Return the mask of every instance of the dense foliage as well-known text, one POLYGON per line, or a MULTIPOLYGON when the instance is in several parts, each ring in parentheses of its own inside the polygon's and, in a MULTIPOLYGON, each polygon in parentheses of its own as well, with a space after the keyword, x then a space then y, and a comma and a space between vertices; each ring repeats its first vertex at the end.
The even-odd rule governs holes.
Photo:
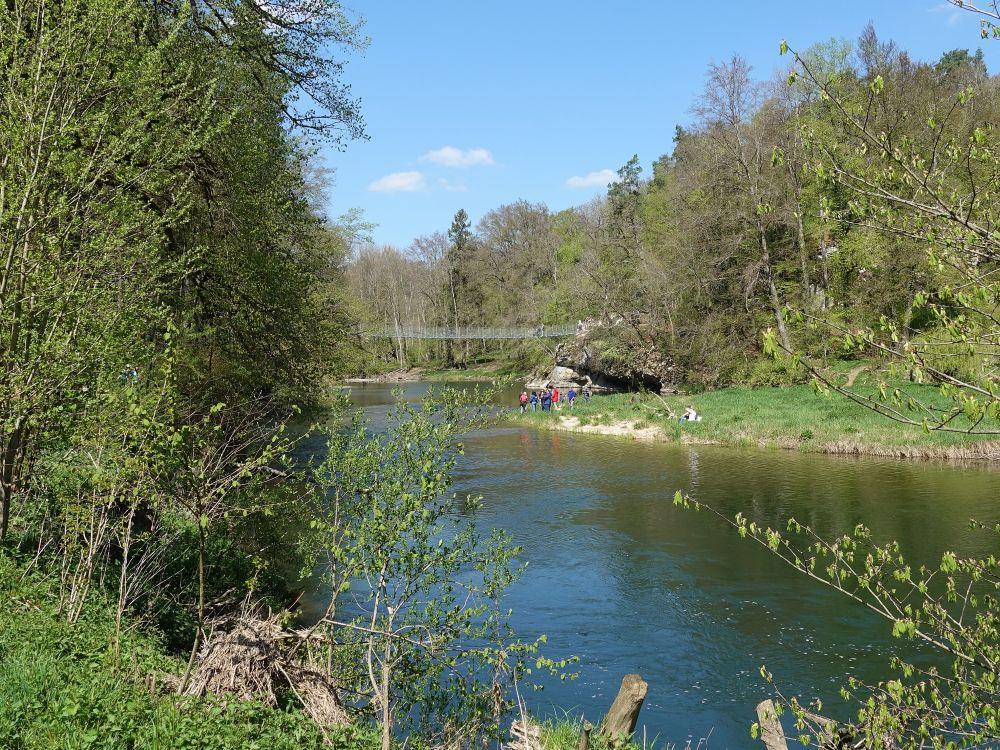
MULTIPOLYGON (((824 359, 861 353, 904 365, 910 378, 944 384, 945 403, 889 392, 867 402, 885 415, 937 429, 997 430, 997 132, 997 85, 978 55, 952 50, 934 64, 918 63, 867 29, 855 48, 834 39, 797 55, 790 79, 762 86, 739 57, 711 67, 693 122, 644 180, 638 156, 627 161, 602 199, 561 213, 523 200, 496 208, 475 223, 460 209, 446 233, 416 239, 409 251, 367 247, 347 258, 365 228, 352 213, 333 223, 320 210, 311 148, 364 136, 358 105, 342 78, 344 56, 366 45, 358 23, 334 0, 8 0, 0 8, 0 594, 11 605, 0 610, 0 743, 16 746, 312 746, 346 740, 333 716, 373 720, 384 750, 401 724, 438 743, 477 741, 497 729, 529 655, 538 669, 562 669, 509 632, 500 594, 516 575, 515 550, 503 533, 482 540, 466 513, 475 502, 449 494, 460 433, 476 419, 454 395, 395 411, 381 434, 337 411, 315 465, 291 460, 311 433, 296 422, 300 405, 318 402, 326 377, 369 366, 352 336, 354 316, 397 332, 383 356, 401 366, 430 360, 465 363, 490 343, 420 344, 401 335, 404 325, 521 325, 594 319, 621 327, 602 357, 626 360, 639 350, 664 352, 702 386, 746 379, 771 384, 823 372, 824 359), (218 652, 238 647, 247 622, 261 634, 262 670, 244 694, 216 699, 218 652), (332 594, 323 614, 306 629, 291 627, 297 588, 312 574, 332 594)), ((976 702, 993 690, 996 561, 943 560, 944 601, 929 596, 931 571, 914 576, 891 546, 878 548, 836 585, 884 603, 900 634, 935 639, 960 657, 952 692, 927 715, 902 712, 931 682, 910 679, 871 688, 881 701, 864 717, 874 732, 904 734, 912 721, 960 723, 973 738, 993 737, 995 717, 976 702), (925 597, 922 610, 895 612, 888 576, 925 597), (952 613, 953 602, 979 609, 974 627, 952 613)), ((870 543, 863 531, 815 550, 841 572, 870 543)), ((538 341, 499 353, 528 366, 549 355, 538 341)), ((736 522, 813 573, 783 537, 736 522)))
MULTIPOLYGON (((987 71, 981 53, 952 49, 932 63, 918 61, 868 27, 855 43, 836 38, 813 45, 791 60, 791 74, 772 81, 756 81, 748 64, 738 56, 708 68, 703 94, 693 103, 693 123, 674 132, 672 151, 656 159, 647 178, 635 156, 620 169, 605 196, 581 207, 557 212, 523 200, 490 210, 458 241, 455 231, 418 238, 409 249, 371 248, 353 257, 349 278, 366 299, 370 326, 527 326, 589 319, 624 322, 604 345, 615 355, 636 358, 653 349, 678 364, 689 384, 717 385, 755 381, 780 383, 806 379, 809 372, 788 357, 804 357, 820 378, 832 358, 868 357, 880 367, 898 361, 901 375, 919 382, 948 383, 980 398, 980 411, 959 397, 955 410, 968 410, 981 431, 995 430, 996 402, 989 394, 996 375, 996 308, 994 230, 998 80, 987 71), (781 351, 783 361, 771 365, 765 356, 781 351)), ((552 360, 537 340, 513 345, 471 341, 461 353, 398 337, 382 355, 410 365, 444 359, 461 362, 469 350, 533 365, 552 360)), ((940 428, 954 410, 926 409, 887 394, 881 411, 895 418, 940 428)))
POLYGON ((356 367, 342 263, 362 223, 349 211, 339 223, 325 219, 310 148, 318 141, 339 145, 364 134, 358 108, 342 78, 343 56, 364 46, 359 24, 333 0, 154 2, 12 0, 1 7, 0 220, 0 574, 5 602, 0 657, 0 744, 18 746, 287 747, 337 742, 347 722, 375 717, 386 749, 397 724, 417 715, 427 736, 491 717, 494 725, 506 708, 499 660, 481 685, 494 643, 509 638, 496 601, 512 576, 508 539, 483 543, 447 492, 459 428, 469 420, 454 400, 402 412, 383 440, 360 423, 339 433, 345 403, 333 409, 327 460, 315 471, 293 462, 291 452, 313 434, 296 420, 301 405, 320 402, 327 377, 356 367), (325 618, 306 631, 291 627, 297 590, 314 574, 333 596, 325 618), (338 595, 367 579, 372 582, 371 614, 337 611, 338 595), (315 559, 318 549, 328 552, 328 569, 315 559))

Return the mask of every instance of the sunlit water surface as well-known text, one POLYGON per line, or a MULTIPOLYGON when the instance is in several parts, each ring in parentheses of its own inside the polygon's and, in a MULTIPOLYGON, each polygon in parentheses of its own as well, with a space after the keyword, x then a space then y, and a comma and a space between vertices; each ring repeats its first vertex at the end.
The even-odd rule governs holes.
MULTIPOLYGON (((766 664, 785 694, 823 698, 827 713, 843 716, 846 708, 837 695, 849 674, 873 680, 890 678, 889 655, 906 646, 891 637, 889 625, 870 612, 798 574, 709 514, 675 508, 671 501, 678 488, 731 514, 741 511, 753 519, 779 528, 792 516, 827 536, 844 533, 864 522, 879 541, 897 540, 916 561, 933 562, 945 550, 967 553, 997 552, 993 537, 969 530, 970 517, 992 524, 1000 520, 1000 473, 990 468, 805 454, 799 452, 649 444, 616 438, 499 425, 467 436, 455 479, 456 491, 483 496, 479 525, 505 528, 522 548, 528 571, 508 592, 517 631, 526 640, 547 634, 546 654, 554 658, 579 655, 575 681, 549 681, 543 691, 526 693, 530 708, 544 717, 568 712, 596 720, 609 706, 625 673, 638 672, 650 683, 638 730, 661 745, 708 738, 708 748, 747 747, 756 703, 771 694, 759 671, 766 664)), ((376 429, 383 424, 394 387, 366 384, 352 389, 355 403, 364 408, 376 429)), ((406 399, 417 400, 429 386, 417 383, 402 387, 406 399)), ((507 404, 516 403, 516 391, 502 395, 507 404)))

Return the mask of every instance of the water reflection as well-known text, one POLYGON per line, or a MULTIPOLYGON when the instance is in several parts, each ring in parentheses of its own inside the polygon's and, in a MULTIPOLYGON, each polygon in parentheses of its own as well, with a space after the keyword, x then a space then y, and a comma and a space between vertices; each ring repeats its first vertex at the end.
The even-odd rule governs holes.
MULTIPOLYGON (((663 740, 679 743, 711 734, 710 748, 746 747, 755 704, 769 693, 758 671, 765 662, 785 691, 823 699, 830 714, 845 712, 836 692, 848 673, 869 679, 888 678, 888 654, 908 646, 890 638, 888 625, 865 609, 799 575, 707 513, 679 510, 671 502, 677 488, 732 513, 740 511, 761 523, 782 527, 792 515, 827 537, 851 531, 858 522, 868 524, 877 540, 896 539, 916 562, 934 562, 946 548, 970 555, 996 551, 994 537, 969 530, 968 518, 997 523, 997 472, 991 469, 771 451, 652 445, 617 439, 501 426, 469 435, 456 477, 456 490, 483 496, 480 524, 506 528, 523 548, 528 573, 509 591, 517 628, 526 640, 546 632, 550 656, 581 655, 578 681, 548 684, 544 692, 528 695, 534 709, 544 714, 568 708, 594 718, 606 710, 624 673, 640 672, 651 688, 640 721, 663 740)), ((365 387, 355 397, 374 416, 384 415, 390 387, 365 387)), ((407 398, 418 398, 423 385, 407 385, 407 398)), ((517 389, 503 396, 512 404, 517 389)))

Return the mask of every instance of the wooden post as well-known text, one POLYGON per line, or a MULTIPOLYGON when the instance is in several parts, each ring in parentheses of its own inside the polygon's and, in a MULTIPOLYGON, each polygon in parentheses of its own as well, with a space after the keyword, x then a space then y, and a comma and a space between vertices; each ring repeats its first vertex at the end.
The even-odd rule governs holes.
POLYGON ((615 738, 623 736, 630 739, 634 731, 639 713, 648 689, 648 685, 637 673, 624 676, 619 692, 601 725, 599 734, 608 738, 615 738))
POLYGON ((592 723, 586 720, 584 720, 579 746, 579 750, 588 750, 589 746, 589 740, 590 734, 593 729, 592 723))
POLYGON ((773 702, 768 699, 758 704, 756 708, 759 722, 761 739, 768 750, 788 750, 782 728, 773 702))

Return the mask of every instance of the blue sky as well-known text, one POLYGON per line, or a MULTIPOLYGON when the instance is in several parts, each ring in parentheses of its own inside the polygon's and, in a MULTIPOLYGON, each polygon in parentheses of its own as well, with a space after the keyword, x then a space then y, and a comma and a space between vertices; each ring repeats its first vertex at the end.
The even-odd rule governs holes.
POLYGON ((593 2, 589 0, 510 0, 501 3, 385 0, 352 6, 347 7, 364 17, 371 44, 365 54, 351 58, 344 75, 361 101, 370 141, 349 143, 345 152, 326 150, 321 155, 325 166, 336 169, 328 213, 335 217, 356 206, 376 225, 374 240, 404 248, 417 236, 447 229, 457 208, 465 208, 475 224, 487 210, 521 199, 547 204, 553 211, 581 204, 605 190, 608 176, 637 152, 647 174, 655 158, 671 150, 675 126, 691 122, 690 107, 702 89, 707 65, 738 53, 748 59, 761 79, 788 68, 790 58, 777 55, 782 37, 798 50, 834 36, 855 39, 870 19, 882 39, 892 39, 917 59, 936 60, 945 49, 983 47, 991 73, 1000 71, 1000 43, 980 39, 978 20, 941 0, 737 1, 593 2))

